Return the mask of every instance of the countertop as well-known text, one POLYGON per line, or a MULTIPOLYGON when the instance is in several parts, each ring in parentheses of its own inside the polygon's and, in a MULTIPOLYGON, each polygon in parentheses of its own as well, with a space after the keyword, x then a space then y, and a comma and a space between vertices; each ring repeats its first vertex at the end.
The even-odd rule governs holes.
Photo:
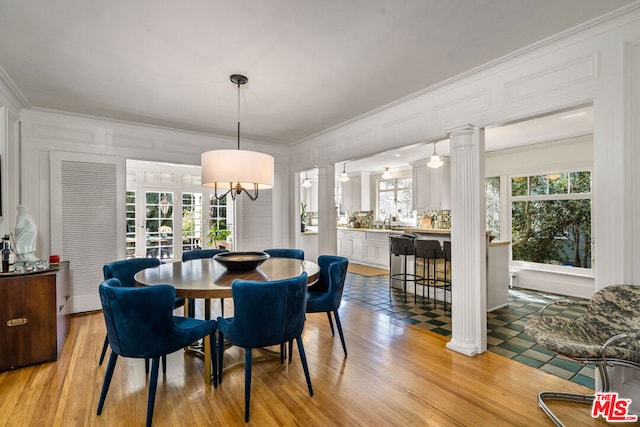
POLYGON ((357 231, 375 232, 386 233, 396 233, 400 234, 405 233, 430 234, 448 235, 451 233, 450 229, 434 229, 412 228, 408 228, 392 227, 391 229, 369 228, 356 228, 342 227, 338 227, 337 226, 338 230, 357 231))

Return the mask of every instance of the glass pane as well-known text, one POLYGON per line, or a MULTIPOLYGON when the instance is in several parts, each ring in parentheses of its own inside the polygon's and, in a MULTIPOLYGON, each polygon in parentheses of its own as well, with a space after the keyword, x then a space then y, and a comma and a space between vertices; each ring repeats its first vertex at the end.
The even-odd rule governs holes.
POLYGON ((146 256, 167 260, 173 259, 173 193, 167 192, 146 192, 145 198, 146 202, 145 211, 146 209, 146 237, 145 241, 146 245, 146 256))
POLYGON ((411 178, 400 178, 398 179, 397 180, 397 188, 400 189, 406 189, 411 188, 411 178))
POLYGON ((548 182, 549 188, 549 194, 568 194, 568 174, 564 173, 557 173, 555 174, 551 174, 547 175, 548 182))
POLYGON ((512 196, 528 196, 528 181, 527 177, 513 177, 511 180, 511 192, 512 196))
POLYGON ((390 218, 396 216, 396 206, 395 199, 393 191, 388 191, 384 192, 379 192, 379 209, 381 218, 390 218))
POLYGON ((545 175, 538 176, 529 176, 529 195, 533 196, 534 195, 544 195, 548 194, 547 191, 547 180, 545 175))
POLYGON ((574 172, 570 174, 571 186, 571 193, 591 193, 591 173, 588 171, 581 171, 579 172, 574 172))
POLYGON ((394 189, 395 185, 395 180, 386 180, 384 181, 379 181, 379 190, 390 190, 394 189))
POLYGON ((135 210, 136 195, 135 191, 126 191, 126 223, 127 227, 126 234, 126 259, 134 258, 136 254, 136 241, 135 237, 136 227, 136 208, 135 210))
POLYGON ((530 201, 514 202, 512 206, 512 249, 513 259, 523 261, 557 265, 591 268, 591 200, 530 201))
POLYGON ((202 248, 201 236, 202 230, 202 193, 183 193, 182 196, 183 203, 182 224, 182 251, 185 252, 202 248))
POLYGON ((210 216, 209 230, 206 241, 207 245, 218 248, 225 248, 229 249, 230 245, 227 241, 232 232, 232 225, 228 222, 227 213, 227 199, 226 197, 221 200, 217 200, 215 197, 211 197, 209 206, 210 216))
POLYGON ((398 201, 397 204, 397 215, 399 219, 412 219, 412 194, 411 190, 399 190, 397 194, 398 201))
POLYGON ((500 237, 500 177, 487 177, 485 181, 486 209, 486 228, 491 231, 494 236, 500 237))

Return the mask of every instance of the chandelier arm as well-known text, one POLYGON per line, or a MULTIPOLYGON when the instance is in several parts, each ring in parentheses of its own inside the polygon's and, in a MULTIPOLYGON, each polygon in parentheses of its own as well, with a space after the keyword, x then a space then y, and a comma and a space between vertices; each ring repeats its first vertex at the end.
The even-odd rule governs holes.
POLYGON ((255 201, 258 197, 258 184, 256 183, 254 183, 254 195, 250 194, 245 188, 242 188, 242 191, 251 199, 249 200, 255 201))
POLYGON ((225 193, 219 196, 218 197, 217 188, 217 183, 214 183, 214 197, 217 198, 215 199, 220 201, 223 200, 230 192, 231 194, 232 200, 235 200, 235 195, 232 191, 232 189, 227 190, 225 193))

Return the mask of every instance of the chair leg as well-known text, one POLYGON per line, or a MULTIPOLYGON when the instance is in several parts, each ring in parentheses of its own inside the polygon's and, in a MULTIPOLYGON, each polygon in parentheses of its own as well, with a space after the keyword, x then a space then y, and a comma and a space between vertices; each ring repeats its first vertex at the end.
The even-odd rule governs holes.
POLYGON ((210 349, 212 369, 213 376, 214 388, 217 388, 218 384, 218 366, 217 359, 218 361, 217 355, 216 334, 214 331, 210 336, 209 343, 210 341, 210 349))
POLYGON ((148 397, 147 413, 146 426, 151 427, 152 423, 156 392, 159 371, 160 357, 156 357, 152 359, 151 377, 150 377, 148 397))
POLYGON ((334 330, 333 323, 331 316, 331 312, 327 312, 327 314, 331 330, 332 334, 332 336, 335 336, 334 330))
POLYGON ((112 351, 109 360, 105 374, 105 377, 103 381, 103 384, 97 410, 97 415, 100 415, 102 411, 106 397, 117 361, 118 355, 112 351))
POLYGON ((149 359, 147 358, 145 358, 145 374, 149 374, 149 359))
POLYGON ((298 349, 303 367, 308 388, 310 396, 314 395, 310 376, 305 353, 301 336, 296 338, 298 349))
POLYGON ((224 337, 223 333, 219 330, 218 337, 218 348, 217 367, 214 366, 214 369, 217 369, 218 375, 217 374, 218 379, 218 383, 222 383, 223 377, 223 366, 224 344, 224 337))
POLYGON ((338 330, 342 345, 345 356, 347 356, 347 351, 344 337, 340 319, 337 310, 333 311, 336 321, 336 325, 338 330))
POLYGON ((108 336, 105 336, 105 338, 103 346, 99 360, 99 366, 101 366, 104 360, 108 346, 109 346, 108 336))
POLYGON ((294 340, 290 340, 288 344, 288 363, 291 364, 292 362, 293 341, 294 340))
POLYGON ((579 403, 592 404, 595 397, 594 395, 587 395, 559 392, 540 392, 538 395, 538 405, 553 422, 559 427, 564 427, 564 425, 551 410, 546 404, 545 399, 550 400, 557 400, 574 402, 579 403))
POLYGON ((161 358, 162 365, 162 369, 163 375, 166 375, 166 370, 167 364, 166 359, 167 361, 167 356, 165 355, 164 354, 161 358))
POLYGON ((250 404, 251 379, 252 369, 252 365, 251 367, 252 359, 252 349, 248 348, 245 351, 245 421, 249 422, 250 404))
POLYGON ((285 342, 282 342, 280 345, 280 364, 282 365, 284 364, 285 352, 285 342))
MULTIPOLYGON (((546 404, 546 400, 557 400, 588 404, 592 405, 596 395, 589 395, 574 393, 547 391, 543 391, 538 394, 538 405, 553 422, 559 427, 564 427, 564 425, 546 404)), ((595 365, 598 369, 602 383, 600 392, 609 392, 609 377, 606 366, 602 364, 595 365)))

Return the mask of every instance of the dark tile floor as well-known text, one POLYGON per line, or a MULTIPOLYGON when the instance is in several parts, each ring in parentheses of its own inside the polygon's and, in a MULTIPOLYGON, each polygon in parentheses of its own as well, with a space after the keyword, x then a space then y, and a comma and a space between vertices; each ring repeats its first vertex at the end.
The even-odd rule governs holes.
MULTIPOLYGON (((487 313, 487 346, 489 351, 496 353, 588 387, 594 389, 594 366, 584 366, 559 358, 552 352, 536 344, 524 331, 524 326, 530 317, 536 316, 544 305, 555 300, 568 298, 552 294, 516 288, 509 290, 509 303, 506 307, 487 313)), ((444 312, 439 301, 435 310, 433 300, 427 299, 423 303, 420 295, 414 304, 413 294, 409 294, 405 304, 403 291, 394 289, 390 301, 389 294, 389 277, 385 275, 368 277, 348 272, 342 300, 359 305, 401 321, 446 336, 451 336, 451 326, 450 311, 444 312)), ((573 318, 580 316, 582 312, 580 308, 550 308, 545 311, 546 315, 553 314, 573 318)))

